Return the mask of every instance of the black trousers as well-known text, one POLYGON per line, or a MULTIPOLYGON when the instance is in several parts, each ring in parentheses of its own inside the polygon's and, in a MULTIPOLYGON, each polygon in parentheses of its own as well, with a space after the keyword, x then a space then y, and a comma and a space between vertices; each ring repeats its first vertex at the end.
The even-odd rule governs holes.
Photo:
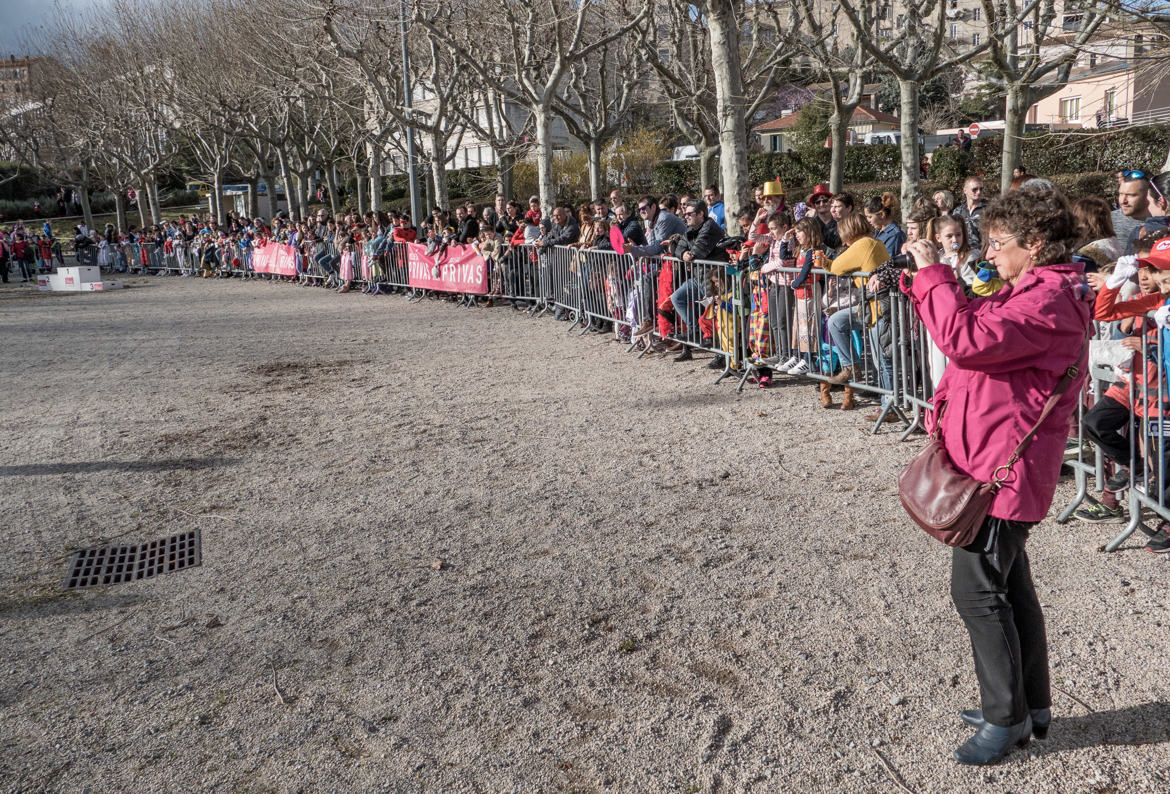
POLYGON ((1043 614, 1035 592, 1025 547, 1032 524, 988 517, 972 545, 953 549, 951 591, 952 600, 970 635, 985 720, 995 725, 1008 726, 1022 722, 1029 711, 1050 707, 1051 701, 1046 635, 1043 614))
POLYGON ((1084 435, 1100 448, 1105 457, 1114 462, 1128 467, 1130 460, 1130 440, 1121 434, 1122 429, 1128 427, 1131 434, 1139 431, 1138 418, 1129 408, 1109 397, 1103 396, 1089 411, 1085 413, 1082 420, 1084 435))

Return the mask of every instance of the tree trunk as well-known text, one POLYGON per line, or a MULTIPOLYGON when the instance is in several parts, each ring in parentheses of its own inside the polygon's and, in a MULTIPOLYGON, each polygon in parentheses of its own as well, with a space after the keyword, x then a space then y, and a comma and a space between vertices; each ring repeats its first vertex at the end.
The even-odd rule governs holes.
POLYGON ((225 214, 223 204, 223 169, 216 169, 213 178, 213 211, 216 222, 222 227, 225 223, 225 214))
POLYGON ((440 133, 429 133, 429 155, 431 166, 434 189, 434 205, 445 209, 449 208, 448 184, 445 163, 445 139, 440 133))
POLYGON ((141 225, 139 229, 145 229, 148 227, 147 212, 147 204, 149 200, 146 177, 142 176, 139 181, 139 186, 137 189, 137 201, 141 225))
POLYGON ((357 202, 357 211, 359 215, 364 215, 368 181, 366 174, 366 163, 355 155, 353 162, 355 178, 355 195, 357 202))
POLYGON ((254 218, 258 216, 259 212, 259 207, 257 181, 255 178, 251 178, 248 183, 247 204, 247 214, 249 218, 254 218))
POLYGON ((540 199, 542 211, 546 216, 550 214, 555 202, 552 173, 551 114, 548 107, 537 104, 532 110, 534 120, 537 144, 536 148, 538 175, 538 194, 540 199))
POLYGON ((503 195, 506 200, 512 200, 513 196, 514 182, 515 154, 503 154, 498 157, 497 162, 497 192, 503 195))
POLYGON ((747 135, 745 113, 745 98, 742 82, 742 69, 739 51, 739 34, 733 0, 708 0, 708 22, 710 35, 712 67, 715 79, 716 107, 720 133, 720 167, 722 192, 727 206, 744 207, 750 196, 749 174, 747 160, 747 135))
POLYGON ((126 227, 125 204, 122 192, 118 189, 112 189, 115 201, 116 226, 119 233, 124 233, 126 227))
POLYGON ((79 197, 81 208, 83 221, 87 230, 91 232, 94 230, 94 224, 92 210, 88 188, 82 184, 75 187, 79 197))
POLYGON ((853 109, 839 104, 830 117, 829 122, 832 149, 831 154, 829 184, 830 189, 834 194, 843 191, 845 164, 845 150, 848 132, 848 128, 853 109))
POLYGON ((1027 87, 1017 83, 1010 83, 1007 90, 1005 105, 1005 122, 1001 166, 1000 192, 1006 194, 1010 188, 1013 168, 1020 163, 1021 138, 1023 134, 1027 111, 1030 105, 1027 87))
POLYGON ((604 200, 603 193, 602 158, 602 140, 597 136, 592 136, 588 143, 588 159, 590 200, 604 200))
POLYGON ((370 211, 380 212, 383 206, 382 195, 382 164, 380 154, 376 147, 368 146, 370 178, 370 211))
POLYGON ((337 186, 336 167, 332 165, 325 170, 326 180, 326 184, 329 195, 329 200, 331 215, 336 216, 338 211, 337 194, 337 186))
POLYGON ((918 137, 918 82, 899 78, 901 125, 901 139, 900 143, 901 163, 901 206, 904 212, 908 212, 914 200, 920 192, 920 167, 921 155, 918 137))
POLYGON ((298 188, 297 197, 299 216, 302 220, 310 216, 309 208, 310 176, 312 171, 306 170, 297 173, 297 184, 298 188))
POLYGON ((699 186, 701 190, 705 190, 706 186, 716 183, 715 172, 716 158, 719 152, 718 145, 714 143, 700 142, 697 147, 699 156, 699 186))
POLYGON ((266 186, 265 197, 265 203, 266 207, 264 213, 256 213, 270 221, 274 217, 277 210, 276 183, 275 176, 271 169, 264 165, 260 175, 266 186))
POLYGON ((158 183, 156 175, 152 175, 148 185, 148 192, 150 203, 151 218, 153 224, 160 224, 162 214, 158 183))
MULTIPOLYGON (((288 211, 290 219, 295 219, 294 198, 296 194, 292 178, 292 174, 289 168, 288 159, 283 149, 277 148, 277 156, 281 178, 285 188, 288 211)), ((279 210, 278 201, 276 205, 277 209, 273 214, 274 218, 279 210)))

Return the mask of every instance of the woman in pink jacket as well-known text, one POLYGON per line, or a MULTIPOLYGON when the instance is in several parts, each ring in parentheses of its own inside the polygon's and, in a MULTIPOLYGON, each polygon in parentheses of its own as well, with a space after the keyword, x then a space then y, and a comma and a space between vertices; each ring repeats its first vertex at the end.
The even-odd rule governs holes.
POLYGON ((971 638, 983 709, 962 711, 961 718, 979 730, 954 753, 955 760, 969 764, 992 764, 1033 736, 1046 738, 1050 720, 1050 687, 1044 619, 1033 585, 1025 544, 1031 528, 1046 516, 1056 489, 1069 422, 1079 397, 1086 362, 1078 360, 1092 312, 1092 298, 1079 264, 1070 264, 1077 226, 1065 200, 1055 191, 1016 190, 1007 194, 985 208, 981 221, 988 257, 1007 286, 990 297, 968 299, 950 267, 940 264, 935 244, 924 240, 911 244, 917 274, 903 276, 903 285, 932 339, 951 361, 935 394, 936 413, 943 402, 948 404, 940 422, 941 437, 956 468, 986 483, 1009 458, 1070 366, 1077 365, 1080 373, 1058 402, 996 496, 987 519, 972 545, 953 549, 951 596, 971 638))

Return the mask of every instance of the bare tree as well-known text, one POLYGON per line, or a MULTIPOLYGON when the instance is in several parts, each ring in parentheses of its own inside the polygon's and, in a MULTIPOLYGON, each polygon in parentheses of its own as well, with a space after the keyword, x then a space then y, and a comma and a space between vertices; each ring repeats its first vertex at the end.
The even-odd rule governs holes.
MULTIPOLYGON (((392 119, 400 127, 412 127, 422 134, 429 157, 436 202, 445 206, 448 200, 446 167, 459 147, 464 128, 456 123, 452 107, 461 93, 471 90, 449 48, 432 36, 408 36, 417 95, 406 99, 396 55, 401 45, 401 33, 397 27, 383 24, 382 6, 378 2, 344 7, 331 2, 320 17, 331 47, 338 57, 350 63, 356 71, 349 78, 365 86, 370 102, 381 118, 392 119)), ((379 172, 382 154, 379 150, 371 159, 371 175, 379 172)), ((449 18, 454 11, 447 6, 436 12, 442 18, 449 18)), ((384 130, 370 130, 375 140, 384 137, 384 130)))
POLYGON ((715 159, 719 153, 719 126, 715 111, 714 76, 711 65, 711 51, 706 29, 685 3, 664 2, 655 7, 654 25, 642 27, 635 30, 644 60, 653 71, 676 126, 698 152, 700 181, 703 186, 716 182, 714 174, 715 159))
POLYGON ((446 0, 416 0, 414 19, 437 38, 454 44, 465 71, 531 111, 536 134, 538 190, 542 204, 547 207, 555 203, 552 173, 552 124, 559 93, 573 63, 583 60, 640 26, 648 13, 649 0, 642 0, 639 11, 632 15, 622 2, 604 4, 579 3, 571 16, 558 0, 478 0, 454 7, 446 0), (492 35, 484 36, 484 20, 494 20, 492 35), (613 19, 629 20, 617 26, 613 19))
POLYGON ((817 3, 812 0, 795 0, 791 9, 798 22, 795 44, 799 52, 829 83, 833 109, 829 119, 829 126, 832 150, 829 180, 830 189, 835 193, 843 190, 847 136, 853 113, 860 104, 866 76, 874 67, 876 60, 873 54, 860 45, 854 30, 845 36, 839 29, 844 20, 837 7, 817 3))
POLYGON ((839 0, 841 11, 852 25, 856 42, 873 56, 879 65, 895 77, 898 82, 900 97, 901 202, 908 208, 920 191, 920 166, 922 154, 919 138, 919 85, 944 71, 953 69, 981 53, 989 46, 987 42, 958 53, 950 53, 944 46, 946 0, 924 0, 906 3, 898 7, 904 16, 896 22, 888 18, 891 6, 884 0, 839 0))
POLYGON ((587 147, 590 198, 600 198, 603 194, 602 151, 618 131, 628 126, 630 110, 640 77, 641 59, 637 48, 632 41, 618 41, 598 49, 596 57, 587 62, 580 61, 572 64, 565 89, 557 104, 558 110, 570 133, 587 147))
POLYGON ((783 24, 777 3, 763 3, 746 0, 706 0, 705 7, 710 36, 717 112, 720 134, 720 170, 722 191, 730 207, 743 207, 751 197, 747 157, 748 143, 747 121, 761 108, 784 72, 789 50, 783 43, 791 39, 798 17, 789 15, 787 26, 783 24), (751 34, 745 47, 744 30, 751 34))
POLYGON ((1111 11, 1111 3, 1089 1, 1076 4, 1076 16, 1068 14, 1063 2, 1059 11, 1054 0, 1041 0, 1021 7, 1017 0, 982 0, 988 45, 987 58, 971 66, 983 79, 999 87, 1006 94, 1004 138, 1001 171, 1001 193, 1010 189, 1013 168, 1020 162, 1020 146, 1028 109, 1038 101, 1057 92, 1067 84, 1071 70, 1081 49, 1094 34, 1111 11), (1059 16, 1072 22, 1055 24, 1059 16))

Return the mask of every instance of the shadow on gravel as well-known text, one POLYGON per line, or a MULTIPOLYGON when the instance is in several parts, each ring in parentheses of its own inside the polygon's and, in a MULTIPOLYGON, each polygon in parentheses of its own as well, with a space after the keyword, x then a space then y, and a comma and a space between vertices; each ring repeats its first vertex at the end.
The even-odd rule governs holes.
POLYGON ((0 476, 20 476, 66 474, 81 474, 105 471, 146 472, 155 471, 188 470, 204 469, 238 464, 240 460, 217 457, 210 458, 183 458, 156 460, 126 461, 103 461, 29 464, 23 465, 0 466, 0 476))
POLYGON ((1125 708, 1095 712, 1087 715, 1053 719, 1051 740, 1041 744, 1052 753, 1108 745, 1135 745, 1160 744, 1170 741, 1170 703, 1154 702, 1125 708))
POLYGON ((103 594, 95 596, 91 594, 80 594, 76 591, 55 590, 27 595, 14 594, 0 600, 0 614, 5 620, 25 618, 41 618, 55 616, 77 615, 121 609, 136 606, 149 600, 146 595, 136 594, 103 594))

